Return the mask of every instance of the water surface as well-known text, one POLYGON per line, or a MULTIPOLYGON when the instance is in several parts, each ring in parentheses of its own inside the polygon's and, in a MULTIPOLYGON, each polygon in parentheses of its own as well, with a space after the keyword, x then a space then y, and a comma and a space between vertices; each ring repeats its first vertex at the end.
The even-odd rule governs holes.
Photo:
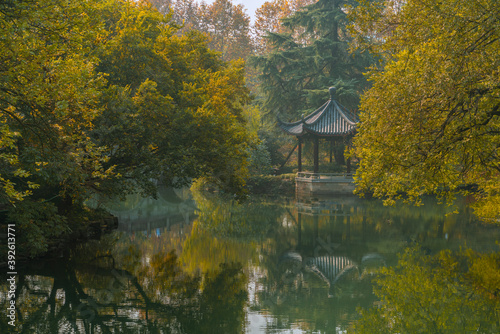
MULTIPOLYGON (((400 252, 409 247, 417 247, 424 254, 433 254, 443 249, 457 250, 464 246, 480 251, 497 250, 498 228, 480 225, 465 205, 465 198, 457 202, 457 214, 446 215, 452 210, 430 198, 420 207, 407 206, 383 207, 380 202, 352 197, 338 197, 307 199, 281 198, 252 198, 241 204, 212 195, 205 195, 184 190, 162 189, 157 200, 130 195, 125 202, 106 203, 107 208, 120 219, 117 231, 69 250, 56 259, 31 263, 18 270, 17 305, 17 331, 24 333, 338 333, 343 333, 358 316, 358 307, 368 308, 378 301, 372 290, 373 273, 380 267, 394 265, 400 252)), ((6 309, 7 284, 1 284, 0 304, 6 309)), ((0 328, 8 328, 5 313, 0 322, 0 328)))

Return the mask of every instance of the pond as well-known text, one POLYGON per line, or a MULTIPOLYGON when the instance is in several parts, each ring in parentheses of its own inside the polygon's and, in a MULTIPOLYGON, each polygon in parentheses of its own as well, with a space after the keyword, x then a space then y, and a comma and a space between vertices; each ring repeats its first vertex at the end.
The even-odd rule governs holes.
MULTIPOLYGON (((373 292, 373 277, 377 269, 397 265, 399 254, 409 247, 417 250, 418 254, 435 254, 445 248, 456 252, 465 247, 482 252, 498 251, 499 228, 480 225, 466 206, 467 199, 458 199, 455 208, 449 208, 428 197, 420 208, 401 204, 395 207, 384 207, 379 201, 352 197, 338 197, 306 199, 254 197, 241 204, 215 196, 186 190, 162 189, 157 200, 130 195, 124 202, 106 203, 106 207, 119 218, 119 225, 116 231, 67 250, 57 259, 35 261, 18 269, 16 331, 23 333, 325 333, 344 333, 359 316, 359 308, 368 309, 380 302, 373 292), (447 214, 456 208, 458 213, 447 214)), ((1 310, 6 310, 8 285, 3 276, 0 297, 1 310)), ((8 328, 8 319, 3 311, 0 328, 8 328)))

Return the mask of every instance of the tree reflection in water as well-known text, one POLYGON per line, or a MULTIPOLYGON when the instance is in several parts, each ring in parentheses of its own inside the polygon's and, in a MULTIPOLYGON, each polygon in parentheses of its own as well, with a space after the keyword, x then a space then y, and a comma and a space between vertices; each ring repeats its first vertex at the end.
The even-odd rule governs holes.
MULTIPOLYGON (((240 333, 244 325, 244 306, 247 300, 246 279, 241 264, 223 262, 217 270, 196 275, 186 274, 180 266, 175 252, 161 253, 156 254, 149 263, 142 264, 133 271, 123 269, 112 255, 99 255, 102 242, 95 248, 96 243, 87 247, 95 249, 95 256, 82 258, 75 253, 57 261, 45 261, 39 268, 32 267, 19 273, 17 290, 18 322, 17 328, 20 333, 164 333, 240 333)), ((79 254, 88 255, 88 249, 79 254)), ((7 328, 7 324, 3 323, 1 328, 7 328)))
MULTIPOLYGON (((481 251, 490 251, 498 237, 498 228, 479 227, 467 212, 448 217, 443 207, 427 202, 423 209, 404 206, 386 208, 373 201, 350 198, 338 198, 299 203, 292 199, 253 199, 241 205, 215 196, 203 196, 199 193, 177 200, 165 192, 159 202, 129 198, 129 206, 116 206, 115 211, 125 222, 114 233, 78 246, 55 261, 40 261, 18 271, 17 301, 18 313, 18 331, 22 333, 176 333, 184 334, 213 333, 288 333, 293 330, 302 333, 335 333, 346 330, 354 323, 356 332, 376 332, 375 325, 381 325, 380 333, 389 333, 401 314, 414 324, 422 324, 413 311, 418 303, 427 303, 447 316, 456 313, 488 316, 478 321, 480 329, 491 330, 499 317, 491 312, 500 293, 494 287, 500 286, 497 251, 484 258, 467 253, 472 262, 459 249, 465 245, 481 251), (423 255, 416 261, 398 262, 397 254, 416 244, 423 255), (381 267, 386 278, 376 278, 380 285, 375 296, 372 291, 372 282, 381 267), (416 294, 414 299, 405 285, 414 282, 422 282, 416 294), (465 302, 449 294, 453 289, 473 298, 465 302), (370 309, 374 304, 376 312, 364 311, 362 320, 356 322, 359 308, 370 309)), ((3 279, 0 305, 5 311, 7 286, 3 279)), ((438 316, 437 323, 459 323, 458 318, 438 316)), ((0 331, 7 327, 7 317, 1 316, 0 331)), ((412 332, 400 327, 399 332, 412 332)))
POLYGON ((402 254, 396 266, 380 270, 375 291, 379 299, 378 305, 362 312, 362 318, 354 323, 350 332, 355 333, 494 333, 500 333, 500 252, 479 253, 469 249, 456 252, 445 250, 432 256, 424 254, 418 248, 410 247, 402 254))

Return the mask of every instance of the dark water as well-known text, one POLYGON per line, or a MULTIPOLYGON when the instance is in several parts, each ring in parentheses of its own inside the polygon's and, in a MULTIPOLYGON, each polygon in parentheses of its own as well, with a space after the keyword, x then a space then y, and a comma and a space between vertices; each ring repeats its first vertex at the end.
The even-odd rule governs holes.
MULTIPOLYGON (((378 299, 372 292, 372 275, 379 267, 395 265, 399 253, 409 246, 418 247, 425 254, 433 254, 443 249, 457 250, 465 246, 481 251, 495 249, 499 234, 497 228, 480 225, 465 206, 465 199, 457 201, 457 214, 446 215, 451 210, 429 198, 421 208, 403 205, 387 208, 377 201, 346 197, 325 198, 310 200, 255 198, 243 204, 182 190, 163 189, 158 200, 130 196, 124 203, 107 203, 108 208, 120 219, 118 230, 95 241, 76 246, 55 260, 37 261, 18 270, 16 296, 17 308, 16 331, 24 333, 327 333, 344 333, 352 321, 358 318, 358 307, 370 308, 378 299)), ((1 284, 0 303, 2 307, 0 326, 3 333, 10 327, 6 316, 8 283, 4 277, 1 284)))

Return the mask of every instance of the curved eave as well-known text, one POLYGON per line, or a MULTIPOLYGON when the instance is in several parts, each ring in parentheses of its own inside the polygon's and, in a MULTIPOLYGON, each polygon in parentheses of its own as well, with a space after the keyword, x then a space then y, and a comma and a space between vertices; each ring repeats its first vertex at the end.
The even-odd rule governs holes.
POLYGON ((304 118, 304 122, 307 124, 312 124, 322 117, 326 111, 328 111, 330 103, 333 101, 331 100, 326 101, 321 107, 317 109, 313 112, 304 118))
POLYGON ((344 110, 335 100, 329 100, 327 105, 322 112, 315 117, 312 122, 304 124, 304 128, 303 131, 319 136, 331 137, 338 136, 345 136, 349 135, 355 131, 356 125, 355 116, 346 110, 344 110))
POLYGON ((322 113, 327 109, 329 104, 331 100, 326 101, 321 107, 317 109, 313 112, 302 119, 294 122, 286 122, 282 121, 279 117, 277 118, 280 128, 286 132, 295 135, 299 136, 304 134, 303 126, 304 124, 313 123, 319 118, 320 118, 322 113))
POLYGON ((355 115, 350 112, 342 106, 335 101, 333 101, 333 102, 337 108, 338 111, 342 118, 351 125, 355 127, 359 121, 359 118, 355 115))
POLYGON ((292 135, 299 136, 303 135, 304 131, 303 130, 303 125, 302 121, 295 122, 291 123, 287 123, 282 121, 278 118, 278 124, 281 129, 287 133, 292 135))
POLYGON ((353 135, 355 134, 356 130, 355 128, 348 131, 342 132, 336 132, 332 133, 328 132, 315 131, 314 129, 306 128, 304 128, 304 133, 307 133, 315 136, 326 137, 344 137, 348 136, 353 135))
POLYGON ((355 133, 358 120, 357 116, 350 112, 334 100, 330 99, 319 108, 309 115, 298 121, 289 123, 281 121, 278 116, 278 123, 281 129, 289 134, 297 136, 302 136, 306 134, 311 134, 316 136, 331 137, 341 137, 351 135, 355 133))

